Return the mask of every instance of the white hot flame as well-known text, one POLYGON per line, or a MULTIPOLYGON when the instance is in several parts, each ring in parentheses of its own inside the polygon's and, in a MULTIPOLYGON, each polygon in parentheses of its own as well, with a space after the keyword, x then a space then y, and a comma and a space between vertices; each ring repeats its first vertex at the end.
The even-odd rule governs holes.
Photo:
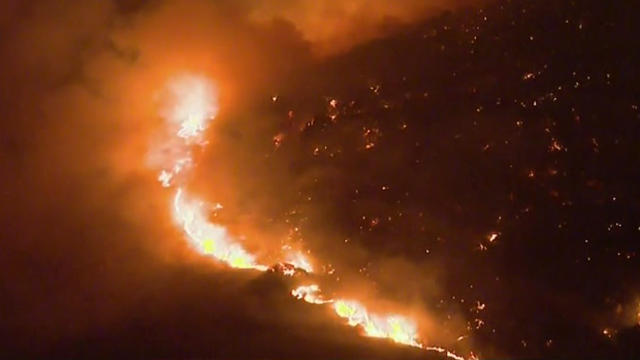
POLYGON ((337 315, 347 319, 349 325, 361 327, 367 336, 385 338, 389 338, 396 342, 416 347, 423 348, 422 344, 419 344, 417 330, 415 324, 407 318, 397 315, 380 316, 375 314, 369 314, 366 308, 356 301, 344 300, 337 300, 333 305, 337 315))
POLYGON ((178 186, 173 201, 173 218, 183 230, 188 241, 199 253, 213 257, 235 268, 251 269, 266 271, 268 267, 257 264, 254 255, 248 253, 228 232, 225 227, 211 222, 208 217, 209 211, 220 209, 220 205, 213 207, 198 199, 188 196, 184 189, 184 176, 176 177, 193 166, 192 146, 205 146, 203 134, 218 112, 217 92, 214 86, 204 77, 193 75, 184 75, 171 80, 167 87, 167 105, 160 114, 167 120, 171 134, 169 142, 172 156, 165 160, 164 167, 158 175, 158 181, 165 187, 178 186))
POLYGON ((325 300, 320 294, 320 290, 319 285, 313 284, 311 285, 307 285, 301 286, 291 291, 291 295, 298 299, 304 299, 306 302, 314 304, 322 304, 334 302, 331 300, 325 300))
POLYGON ((237 244, 224 227, 210 222, 206 215, 210 207, 208 204, 196 199, 189 199, 182 188, 178 188, 174 200, 174 218, 182 228, 191 244, 198 252, 207 255, 212 256, 234 268, 248 268, 262 271, 266 271, 268 267, 256 264, 255 257, 248 253, 241 245, 237 244))
POLYGON ((301 269, 307 272, 307 273, 311 273, 313 272, 313 268, 310 262, 306 256, 299 252, 296 253, 292 254, 291 254, 286 258, 285 262, 289 263, 297 268, 301 269))
POLYGON ((161 112, 163 116, 179 127, 176 135, 190 142, 195 141, 200 141, 202 134, 207 127, 209 122, 216 116, 218 111, 217 96, 217 91, 213 85, 204 77, 193 75, 183 75, 170 82, 167 89, 170 100, 167 107, 161 112))

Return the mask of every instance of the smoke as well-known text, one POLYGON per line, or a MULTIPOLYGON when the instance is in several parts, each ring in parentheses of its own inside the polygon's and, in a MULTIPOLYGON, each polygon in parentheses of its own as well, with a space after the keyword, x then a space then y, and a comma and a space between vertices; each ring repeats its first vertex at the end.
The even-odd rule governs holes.
POLYGON ((401 26, 422 20, 428 16, 469 3, 463 0, 435 0, 427 1, 415 0, 389 1, 379 0, 373 1, 361 0, 337 1, 327 0, 279 0, 267 2, 260 2, 251 9, 250 17, 259 21, 268 21, 274 19, 284 19, 292 23, 303 34, 304 38, 312 43, 317 54, 328 55, 347 50, 353 46, 371 39, 385 35, 401 26))
MULTIPOLYGON (((168 217, 168 195, 155 182, 155 172, 145 167, 149 147, 162 124, 158 91, 176 72, 196 72, 211 77, 220 91, 220 120, 211 130, 209 152, 203 155, 193 189, 229 207, 219 220, 238 235, 245 236, 251 250, 264 249, 263 257, 279 248, 292 227, 276 215, 289 211, 292 203, 298 200, 296 190, 308 185, 315 174, 291 172, 295 156, 272 162, 263 161, 272 150, 271 136, 281 129, 282 119, 265 109, 263 101, 274 95, 270 89, 282 89, 317 62, 316 54, 332 54, 386 33, 389 24, 405 24, 422 19, 450 3, 359 1, 283 1, 264 3, 225 1, 150 1, 141 5, 125 1, 18 1, 3 2, 0 12, 2 71, 0 102, 4 111, 0 140, 0 163, 3 206, 1 210, 2 228, 2 306, 9 314, 3 330, 17 339, 13 347, 40 340, 50 345, 100 328, 117 326, 148 296, 161 296, 154 284, 164 281, 175 264, 192 264, 196 267, 209 267, 190 251, 168 217)), ((333 250, 321 240, 328 236, 343 237, 339 229, 328 223, 324 231, 313 231, 309 243, 314 244, 321 260, 333 250)), ((371 255, 363 248, 335 258, 346 266, 371 255)), ((404 273, 419 271, 405 263, 387 265, 404 273)), ((308 215, 325 215, 324 209, 308 209, 308 215)))

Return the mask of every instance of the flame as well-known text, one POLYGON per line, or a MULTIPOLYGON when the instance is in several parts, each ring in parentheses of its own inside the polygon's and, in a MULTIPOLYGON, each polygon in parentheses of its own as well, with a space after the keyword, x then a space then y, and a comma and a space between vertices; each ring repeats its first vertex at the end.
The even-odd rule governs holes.
MULTIPOLYGON (((430 351, 434 351, 439 353, 444 354, 448 357, 455 360, 465 360, 465 358, 449 351, 443 348, 439 347, 429 346, 431 347, 425 347, 426 350, 430 351)), ((478 360, 478 357, 472 354, 471 354, 469 358, 469 360, 478 360)))
MULTIPOLYGON (((331 304, 335 313, 341 318, 345 318, 350 326, 359 327, 363 330, 366 336, 380 338, 386 338, 398 343, 426 350, 440 353, 453 360, 465 360, 465 358, 441 347, 430 346, 426 346, 420 341, 415 323, 411 320, 403 316, 394 314, 388 315, 370 314, 368 310, 359 302, 352 300, 339 299, 335 300, 331 299, 325 299, 321 294, 321 290, 317 284, 299 286, 290 293, 297 299, 301 299, 312 304, 331 304)), ((469 360, 479 360, 475 354, 471 353, 469 360)))
MULTIPOLYGON (((188 194, 185 189, 186 182, 184 174, 194 165, 192 150, 194 146, 205 146, 204 133, 218 112, 217 89, 204 77, 193 75, 185 75, 172 80, 167 87, 169 97, 168 106, 163 109, 161 114, 167 121, 170 134, 167 144, 173 157, 164 158, 157 180, 166 188, 176 187, 172 205, 173 220, 180 226, 190 244, 198 253, 212 257, 234 268, 266 271, 270 268, 257 263, 256 256, 248 252, 230 235, 225 227, 210 221, 208 214, 222 207, 219 203, 213 206, 188 194)), ((322 305, 331 304, 337 316, 347 319, 349 325, 361 328, 366 336, 390 339, 398 343, 441 353, 455 360, 465 359, 440 347, 425 347, 419 340, 415 323, 408 318, 398 315, 386 315, 370 314, 366 308, 357 301, 325 299, 320 288, 317 284, 299 286, 291 291, 292 296, 312 304, 322 305)), ((284 262, 279 263, 283 275, 295 276, 297 268, 311 274, 313 269, 310 260, 300 252, 288 254, 284 262)))
POLYGON ((224 227, 210 222, 207 218, 206 213, 208 204, 196 199, 191 199, 186 196, 183 189, 179 187, 174 198, 173 214, 174 218, 184 231, 192 246, 200 253, 211 256, 225 263, 234 268, 249 269, 247 268, 265 271, 269 268, 256 263, 255 257, 247 252, 241 245, 237 244, 224 227))
POLYGON ((291 291, 291 295, 298 299, 302 299, 308 303, 317 304, 324 304, 333 302, 333 300, 325 300, 320 294, 320 289, 318 285, 314 284, 310 285, 304 285, 297 288, 291 291))
POLYGON ((290 254, 286 259, 285 262, 286 262, 290 264, 299 269, 301 269, 307 272, 307 273, 311 273, 313 272, 313 268, 309 261, 307 257, 305 257, 302 253, 298 252, 294 254, 290 254))
POLYGON ((402 316, 396 315, 392 315, 382 316, 374 314, 370 314, 364 306, 357 301, 337 299, 339 300, 325 299, 321 294, 321 290, 317 284, 299 286, 291 291, 291 295, 312 304, 324 304, 333 303, 333 309, 338 316, 342 318, 346 318, 350 326, 356 326, 362 328, 366 336, 381 338, 388 338, 398 343, 420 348, 424 346, 418 341, 417 329, 414 323, 410 320, 402 316))
POLYGON ((170 98, 167 107, 162 111, 162 115, 173 124, 177 124, 179 128, 176 135, 190 142, 201 140, 201 136, 208 126, 208 123, 218 114, 217 92, 216 88, 205 77, 189 74, 175 78, 168 85, 168 94, 170 98))
MULTIPOLYGON (((161 115, 167 120, 169 129, 172 133, 171 143, 175 148, 172 153, 180 155, 167 161, 168 167, 161 170, 158 176, 158 181, 165 187, 170 187, 175 184, 177 175, 182 173, 193 165, 193 157, 191 149, 193 145, 202 146, 206 145, 203 135, 209 124, 218 113, 217 92, 214 86, 204 77, 193 75, 184 75, 170 81, 167 87, 168 105, 162 110, 161 115)), ((176 190, 173 201, 173 219, 183 230, 188 241, 199 253, 216 258, 234 268, 259 270, 266 271, 268 267, 257 264, 255 256, 247 252, 227 231, 223 226, 211 222, 207 215, 213 206, 187 195, 182 184, 176 190)), ((220 208, 218 204, 215 209, 220 208)))
POLYGON ((407 318, 397 315, 382 316, 374 314, 369 314, 366 308, 356 301, 350 300, 336 300, 333 306, 336 313, 339 317, 348 319, 348 325, 361 327, 367 336, 382 338, 388 338, 398 343, 412 346, 422 348, 418 340, 417 330, 415 324, 407 318))

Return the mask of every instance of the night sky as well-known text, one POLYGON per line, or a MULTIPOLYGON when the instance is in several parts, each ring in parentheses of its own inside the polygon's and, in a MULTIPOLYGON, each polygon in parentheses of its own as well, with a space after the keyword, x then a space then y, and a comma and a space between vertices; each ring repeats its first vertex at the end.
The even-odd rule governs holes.
POLYGON ((640 119, 640 63, 638 6, 628 2, 545 0, 352 2, 351 6, 301 0, 280 0, 258 5, 249 1, 41 1, 7 1, 0 8, 0 174, 0 356, 16 358, 438 359, 445 356, 365 336, 325 308, 294 299, 288 291, 303 278, 318 281, 330 295, 353 297, 374 308, 413 316, 427 345, 441 346, 467 358, 640 358, 640 119), (192 250, 170 217, 170 193, 157 184, 155 171, 147 166, 148 150, 163 122, 157 112, 158 90, 179 71, 203 73, 218 85, 221 108, 197 157, 189 189, 211 202, 225 206, 211 215, 269 265, 283 246, 307 249, 317 271, 288 278, 271 271, 233 270, 192 250))

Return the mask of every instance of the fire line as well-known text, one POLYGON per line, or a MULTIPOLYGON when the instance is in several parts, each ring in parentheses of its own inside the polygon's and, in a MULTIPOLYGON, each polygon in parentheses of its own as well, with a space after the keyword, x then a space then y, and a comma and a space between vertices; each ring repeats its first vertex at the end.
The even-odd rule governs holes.
MULTIPOLYGON (((160 172, 157 179, 163 187, 173 189, 172 215, 175 222, 183 230, 186 239, 198 253, 211 257, 233 268, 262 271, 273 270, 285 276, 292 276, 299 272, 312 273, 313 269, 308 259, 301 253, 290 253, 285 256, 283 261, 271 267, 258 263, 255 256, 247 251, 222 225, 212 223, 208 218, 207 214, 221 208, 220 204, 215 205, 209 204, 188 193, 185 189, 189 171, 194 165, 192 148, 205 147, 204 133, 218 112, 217 90, 206 77, 188 74, 172 79, 167 87, 169 97, 168 106, 161 111, 161 115, 166 121, 169 134, 170 156, 161 158, 160 172)), ((427 346, 420 341, 416 325, 411 319, 398 315, 382 315, 371 313, 358 301, 345 299, 330 299, 323 297, 320 287, 316 284, 298 286, 290 292, 292 296, 311 304, 331 306, 337 316, 346 320, 348 325, 359 328, 365 336, 389 339, 397 343, 439 353, 456 360, 464 360, 464 358, 440 347, 427 346)), ((477 359, 473 354, 468 359, 477 359)))

